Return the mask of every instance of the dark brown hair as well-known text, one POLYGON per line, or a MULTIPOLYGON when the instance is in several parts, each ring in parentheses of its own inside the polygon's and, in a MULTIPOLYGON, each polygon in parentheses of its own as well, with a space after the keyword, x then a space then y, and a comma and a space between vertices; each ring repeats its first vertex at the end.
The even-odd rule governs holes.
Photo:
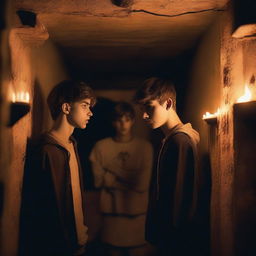
POLYGON ((55 86, 51 91, 48 96, 47 101, 50 112, 53 119, 54 120, 56 120, 61 112, 62 104, 65 103, 72 103, 85 99, 91 99, 91 106, 94 106, 96 102, 96 98, 94 93, 92 89, 86 83, 69 80, 64 80, 55 86))
POLYGON ((175 111, 176 109, 176 93, 174 85, 169 81, 157 77, 153 77, 144 81, 142 85, 137 91, 134 97, 134 102, 138 104, 145 104, 152 100, 158 100, 159 103, 162 104, 169 98, 171 98, 173 102, 173 107, 175 111))
POLYGON ((112 121, 115 121, 123 117, 123 116, 127 116, 131 118, 131 119, 135 119, 135 112, 133 106, 129 103, 124 101, 120 101, 115 104, 112 114, 112 121))

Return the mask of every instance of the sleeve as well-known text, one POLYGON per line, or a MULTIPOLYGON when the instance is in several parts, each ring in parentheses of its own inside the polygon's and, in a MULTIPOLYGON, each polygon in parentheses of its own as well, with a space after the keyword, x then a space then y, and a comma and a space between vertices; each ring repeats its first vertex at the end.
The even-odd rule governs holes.
POLYGON ((140 145, 143 153, 138 158, 142 157, 140 169, 132 170, 121 170, 123 169, 113 171, 116 167, 115 163, 110 163, 103 167, 103 152, 99 143, 96 143, 91 153, 89 158, 92 164, 92 169, 94 177, 96 187, 104 187, 108 189, 130 190, 132 189, 138 192, 143 192, 148 189, 151 172, 152 164, 152 160, 153 156, 151 144, 147 142, 140 145))
POLYGON ((125 184, 123 180, 118 178, 114 172, 109 169, 112 169, 104 166, 103 165, 103 160, 104 154, 102 149, 102 145, 98 142, 99 143, 96 143, 92 150, 90 154, 89 159, 91 162, 92 170, 94 177, 94 179, 95 187, 100 188, 104 187, 109 189, 114 188, 125 190, 127 189, 127 184, 125 184))
POLYGON ((134 182, 126 177, 127 175, 124 178, 124 175, 117 174, 111 170, 107 168, 104 177, 104 187, 108 189, 113 189, 126 190, 130 190, 132 187, 133 189, 134 182))
POLYGON ((177 172, 175 188, 174 192, 173 219, 172 224, 173 222, 174 227, 180 227, 185 225, 190 221, 193 216, 196 202, 197 195, 196 168, 196 157, 194 153, 194 149, 190 143, 185 142, 185 143, 178 143, 176 167, 177 172))
POLYGON ((22 195, 21 218, 21 229, 23 241, 24 247, 20 250, 27 253, 23 255, 33 255, 40 247, 41 252, 37 255, 45 255, 49 252, 53 251, 60 252, 69 251, 71 245, 68 238, 67 230, 64 229, 60 219, 60 206, 57 202, 58 198, 61 194, 62 186, 65 184, 61 182, 57 185, 52 170, 51 158, 46 152, 42 151, 27 162, 25 170, 22 195), (41 244, 45 244, 46 245, 42 248, 41 244))
POLYGON ((91 162, 92 170, 94 178, 95 187, 98 188, 102 187, 104 182, 104 176, 106 173, 102 165, 103 165, 102 156, 101 147, 99 143, 96 143, 92 150, 90 154, 89 159, 91 162))
POLYGON ((112 172, 109 168, 107 171, 104 178, 104 182, 106 187, 118 189, 123 190, 132 190, 135 192, 142 193, 148 190, 150 181, 152 168, 153 158, 153 150, 152 145, 146 141, 142 141, 137 145, 141 154, 137 156, 139 164, 139 168, 123 170, 121 169, 117 172, 112 172))

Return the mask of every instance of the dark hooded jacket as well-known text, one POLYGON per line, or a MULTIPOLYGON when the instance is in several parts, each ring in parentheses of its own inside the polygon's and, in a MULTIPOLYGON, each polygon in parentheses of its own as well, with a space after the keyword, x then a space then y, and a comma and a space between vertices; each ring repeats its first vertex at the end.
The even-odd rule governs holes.
MULTIPOLYGON (((22 198, 20 222, 20 246, 19 251, 20 255, 29 256, 41 255, 48 256, 59 255, 64 256, 73 255, 73 252, 78 249, 74 212, 73 203, 71 181, 69 162, 69 152, 64 148, 53 138, 47 134, 44 134, 36 145, 33 146, 28 152, 25 165, 24 177, 22 194, 22 198)), ((83 179, 80 164, 78 159, 81 193, 83 189, 83 179)), ((71 138, 75 146, 75 150, 77 157, 76 141, 71 138)), ((83 192, 82 197, 83 207, 85 206, 83 192)))
POLYGON ((187 254, 191 248, 190 239, 193 234, 197 205, 198 187, 197 147, 199 140, 199 136, 197 132, 193 130, 190 124, 183 125, 181 124, 173 128, 163 141, 159 152, 158 159, 154 173, 152 178, 148 210, 146 224, 146 238, 150 243, 154 244, 158 247, 171 247, 172 255, 183 255, 179 249, 188 247, 187 254), (176 254, 175 250, 180 251, 176 254))

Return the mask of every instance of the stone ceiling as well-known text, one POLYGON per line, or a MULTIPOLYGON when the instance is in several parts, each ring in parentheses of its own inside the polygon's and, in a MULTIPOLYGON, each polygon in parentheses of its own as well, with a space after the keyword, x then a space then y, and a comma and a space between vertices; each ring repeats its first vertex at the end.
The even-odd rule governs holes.
POLYGON ((115 73, 125 71, 129 73, 144 71, 154 69, 155 65, 163 60, 167 60, 180 54, 194 45, 216 16, 224 10, 228 0, 122 0, 58 0, 15 0, 15 10, 21 9, 31 11, 36 13, 38 22, 44 25, 48 31, 50 37, 60 48, 62 54, 71 65, 81 72, 97 72, 99 70, 106 72, 115 73))

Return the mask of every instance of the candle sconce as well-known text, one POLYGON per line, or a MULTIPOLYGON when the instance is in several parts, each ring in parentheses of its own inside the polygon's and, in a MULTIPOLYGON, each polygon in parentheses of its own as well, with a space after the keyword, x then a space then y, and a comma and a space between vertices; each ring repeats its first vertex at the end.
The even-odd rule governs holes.
POLYGON ((216 125, 217 123, 217 116, 212 117, 204 118, 203 119, 207 124, 212 125, 216 125))
POLYGON ((214 114, 212 114, 208 112, 205 112, 207 113, 203 115, 203 119, 207 124, 212 125, 216 125, 217 123, 217 116, 218 116, 220 112, 219 108, 214 114))
POLYGON ((13 126, 13 125, 30 111, 29 97, 29 93, 27 91, 26 93, 22 92, 21 93, 13 94, 12 97, 12 102, 10 105, 10 116, 8 124, 9 127, 13 126))
POLYGON ((14 125, 14 124, 24 116, 30 111, 30 107, 29 103, 17 102, 12 102, 10 108, 10 117, 8 125, 10 127, 14 125))

